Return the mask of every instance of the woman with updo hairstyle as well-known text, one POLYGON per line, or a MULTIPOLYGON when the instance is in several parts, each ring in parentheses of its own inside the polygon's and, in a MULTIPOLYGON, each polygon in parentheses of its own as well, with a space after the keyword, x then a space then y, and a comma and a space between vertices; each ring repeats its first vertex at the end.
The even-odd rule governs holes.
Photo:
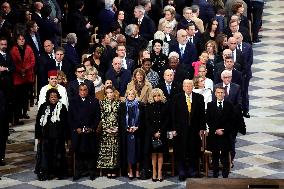
POLYGON ((135 89, 137 92, 137 97, 139 101, 145 103, 145 105, 148 101, 149 96, 152 89, 152 86, 148 80, 146 80, 146 76, 145 72, 142 68, 138 68, 134 70, 132 79, 128 85, 127 86, 127 90, 131 89, 135 89))
POLYGON ((59 100, 61 97, 57 89, 52 88, 47 91, 46 96, 46 101, 41 105, 37 114, 35 126, 35 137, 39 142, 37 148, 37 161, 35 169, 35 173, 37 174, 39 180, 41 181, 54 178, 63 179, 66 174, 65 146, 65 142, 70 139, 70 130, 68 126, 68 119, 67 108, 59 100))
POLYGON ((164 8, 163 12, 164 16, 164 17, 159 20, 158 30, 161 31, 163 31, 163 23, 165 22, 169 22, 171 24, 172 28, 172 34, 174 35, 176 34, 177 26, 178 23, 175 17, 176 17, 176 11, 174 7, 170 5, 166 5, 164 8))
POLYGON ((198 93, 202 95, 203 95, 205 104, 205 111, 207 108, 207 103, 212 101, 212 93, 211 89, 207 88, 205 88, 205 78, 200 75, 193 77, 193 81, 194 87, 193 92, 198 93))
POLYGON ((166 55, 162 52, 163 41, 159 39, 156 39, 152 41, 152 49, 151 56, 152 65, 153 63, 152 69, 158 73, 160 78, 164 78, 163 77, 164 72, 168 65, 168 59, 166 55))

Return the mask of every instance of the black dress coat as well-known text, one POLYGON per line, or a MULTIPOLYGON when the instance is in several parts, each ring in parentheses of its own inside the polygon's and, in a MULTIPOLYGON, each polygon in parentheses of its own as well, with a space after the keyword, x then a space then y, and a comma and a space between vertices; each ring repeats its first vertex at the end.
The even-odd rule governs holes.
MULTIPOLYGON (((75 98, 79 96, 79 83, 77 79, 74 80, 70 82, 69 83, 67 87, 67 91, 68 99, 71 100, 73 98, 75 98)), ((88 90, 88 93, 89 95, 94 97, 95 95, 95 88, 93 82, 92 82, 89 80, 85 79, 84 82, 87 86, 88 90)))
MULTIPOLYGON (((119 121, 120 145, 120 157, 121 165, 122 175, 126 175, 128 166, 127 157, 127 148, 128 150, 127 143, 127 129, 126 116, 127 112, 126 103, 124 102, 120 104, 119 115, 119 121)), ((138 117, 139 128, 136 132, 136 136, 139 137, 140 141, 140 157, 141 155, 140 161, 142 161, 143 155, 145 150, 144 149, 141 145, 145 144, 145 104, 140 102, 139 103, 139 119, 138 117)))
POLYGON ((145 152, 154 153, 162 153, 166 152, 167 148, 167 130, 169 122, 170 112, 167 104, 162 102, 153 102, 155 103, 148 104, 146 107, 146 112, 145 116, 146 118, 146 123, 145 148, 145 152), (162 142, 163 146, 161 148, 157 149, 153 149, 152 146, 152 139, 156 139, 154 135, 159 131, 161 133, 159 138, 162 142))
POLYGON ((223 101, 223 106, 222 110, 219 110, 216 100, 208 103, 207 107, 206 116, 206 121, 209 128, 209 133, 207 146, 209 150, 217 151, 224 150, 228 151, 232 149, 231 142, 231 137, 230 137, 235 126, 236 120, 233 104, 227 101, 223 101), (214 132, 218 129, 224 129, 224 134, 222 135, 218 135, 214 132))
POLYGON ((7 67, 8 69, 8 71, 4 71, 0 72, 0 91, 1 89, 7 99, 5 100, 10 101, 9 99, 12 97, 13 93, 13 84, 12 73, 13 73, 15 69, 15 65, 12 60, 12 58, 8 52, 6 54, 6 59, 4 58, 2 54, 0 54, 0 66, 7 67))
POLYGON ((54 59, 50 58, 50 56, 46 53, 45 52, 40 55, 38 61, 39 59, 38 64, 36 68, 37 79, 39 90, 44 86, 48 84, 48 71, 52 70, 56 70, 56 64, 54 59))
POLYGON ((99 101, 95 98, 91 96, 87 96, 83 102, 82 98, 79 96, 77 96, 70 101, 69 110, 69 122, 71 130, 72 145, 75 152, 76 153, 81 153, 94 154, 97 152, 96 143, 96 134, 95 132, 97 128, 100 121, 100 108, 99 101), (92 129, 93 130, 89 133, 83 133, 79 134, 75 131, 79 128, 83 129, 84 127, 92 129))
POLYGON ((47 107, 49 104, 46 102, 40 106, 36 119, 35 128, 35 138, 37 139, 41 139, 56 138, 65 141, 70 138, 70 130, 68 124, 67 108, 66 108, 64 104, 62 104, 62 108, 60 112, 60 121, 54 122, 56 123, 51 123, 50 119, 50 115, 48 118, 48 122, 45 126, 41 126, 40 123, 41 116, 45 114, 45 111, 47 107))
POLYGON ((194 158, 198 158, 200 153, 201 147, 201 140, 199 136, 199 130, 206 130, 205 117, 205 109, 204 98, 202 95, 192 92, 191 112, 189 116, 188 108, 186 102, 186 98, 185 93, 180 93, 176 95, 173 99, 172 114, 172 118, 174 129, 177 133, 176 140, 176 146, 178 146, 177 152, 178 160, 185 161, 186 156, 186 152, 189 152, 190 156, 194 158))

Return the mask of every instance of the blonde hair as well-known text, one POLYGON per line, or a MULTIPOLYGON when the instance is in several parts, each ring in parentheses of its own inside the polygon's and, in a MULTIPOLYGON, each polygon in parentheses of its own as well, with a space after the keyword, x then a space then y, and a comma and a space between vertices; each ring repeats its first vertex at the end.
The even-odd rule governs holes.
POLYGON ((150 104, 155 102, 154 100, 154 96, 159 95, 161 97, 161 101, 164 103, 166 102, 166 98, 162 90, 158 88, 154 88, 151 92, 149 96, 148 101, 150 104))
POLYGON ((128 95, 132 90, 134 93, 136 99, 137 97, 137 91, 133 88, 129 88, 131 89, 127 89, 125 93, 125 98, 126 100, 128 95))

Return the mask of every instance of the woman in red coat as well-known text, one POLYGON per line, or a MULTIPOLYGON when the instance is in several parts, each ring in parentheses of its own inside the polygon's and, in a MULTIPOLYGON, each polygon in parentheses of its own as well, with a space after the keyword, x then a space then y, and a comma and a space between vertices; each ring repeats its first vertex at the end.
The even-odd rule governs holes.
POLYGON ((10 53, 12 57, 13 63, 15 64, 15 68, 16 68, 13 74, 13 81, 15 88, 15 105, 14 109, 15 111, 14 120, 15 124, 20 125, 24 124, 18 120, 22 118, 28 119, 29 117, 27 114, 28 107, 29 93, 29 89, 31 85, 33 85, 35 78, 34 70, 35 62, 35 57, 33 51, 31 47, 25 43, 25 40, 24 35, 20 34, 19 33, 16 37, 16 44, 11 48, 11 52, 10 53))

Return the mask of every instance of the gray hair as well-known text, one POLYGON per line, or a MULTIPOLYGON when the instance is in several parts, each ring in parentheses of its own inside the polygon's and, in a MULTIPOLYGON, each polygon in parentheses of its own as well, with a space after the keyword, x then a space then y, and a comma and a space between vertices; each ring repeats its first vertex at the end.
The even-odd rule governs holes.
POLYGON ((145 10, 144 6, 140 5, 136 6, 135 5, 135 9, 136 9, 140 11, 144 14, 145 14, 145 10))
POLYGON ((125 29, 125 34, 129 36, 130 36, 134 33, 136 25, 134 24, 130 24, 126 26, 125 29))
POLYGON ((76 33, 68 33, 66 37, 67 44, 68 43, 74 44, 77 38, 76 33))
POLYGON ((183 16, 187 10, 192 10, 192 8, 190 7, 184 7, 183 12, 183 16))
POLYGON ((105 9, 111 9, 114 3, 114 0, 105 0, 105 9))
POLYGON ((157 31, 154 35, 154 39, 157 39, 164 40, 165 36, 165 34, 161 31, 157 31))
POLYGON ((168 58, 169 59, 173 57, 175 57, 179 59, 179 54, 177 52, 173 51, 174 52, 169 53, 168 58))
POLYGON ((221 74, 221 78, 222 78, 226 76, 230 76, 231 77, 232 75, 232 71, 226 70, 224 70, 221 74))
POLYGON ((197 13, 199 10, 200 9, 198 5, 192 5, 191 8, 193 13, 197 13))

